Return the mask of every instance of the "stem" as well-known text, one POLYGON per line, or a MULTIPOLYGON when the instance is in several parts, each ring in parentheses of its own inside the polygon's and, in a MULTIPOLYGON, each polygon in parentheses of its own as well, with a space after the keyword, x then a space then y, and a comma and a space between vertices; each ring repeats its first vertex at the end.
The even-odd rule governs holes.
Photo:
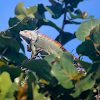
POLYGON ((65 9, 63 22, 62 27, 62 31, 64 28, 66 17, 66 10, 67 8, 65 4, 65 9))
POLYGON ((20 21, 16 23, 16 24, 4 31, 0 31, 0 34, 4 33, 9 30, 15 27, 27 18, 25 17, 20 21))
MULTIPOLYGON (((38 53, 41 51, 45 51, 44 52, 48 53, 49 56, 51 54, 47 51, 43 49, 39 48, 35 51, 35 52, 30 59, 24 61, 20 67, 21 67, 22 71, 25 71, 26 69, 25 67, 23 70, 23 66, 29 62, 29 61, 33 59, 33 60, 37 57, 41 57, 37 55, 39 54, 38 53)), ((46 55, 42 55, 40 56, 44 56, 46 55)))
POLYGON ((5 53, 7 50, 9 46, 9 44, 4 50, 0 56, 1 59, 2 57, 5 53))
MULTIPOLYGON (((63 30, 65 25, 66 16, 67 4, 65 4, 65 6, 64 17, 62 27, 61 29, 63 30)), ((60 44, 61 42, 62 36, 62 32, 60 32, 59 41, 60 44)))

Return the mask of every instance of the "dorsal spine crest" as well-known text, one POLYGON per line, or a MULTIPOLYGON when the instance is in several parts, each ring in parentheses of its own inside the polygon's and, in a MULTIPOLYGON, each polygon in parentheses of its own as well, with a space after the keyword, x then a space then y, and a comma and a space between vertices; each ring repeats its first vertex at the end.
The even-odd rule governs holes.
POLYGON ((64 52, 68 52, 59 42, 55 40, 50 37, 45 35, 46 34, 39 33, 39 36, 43 38, 48 40, 49 41, 53 43, 57 46, 64 52))

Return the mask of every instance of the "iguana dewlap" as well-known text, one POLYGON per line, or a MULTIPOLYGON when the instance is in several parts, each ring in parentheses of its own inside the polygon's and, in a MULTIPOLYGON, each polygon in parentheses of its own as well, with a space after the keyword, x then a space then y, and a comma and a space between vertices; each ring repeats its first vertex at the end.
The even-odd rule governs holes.
MULTIPOLYGON (((43 49, 47 51, 51 54, 58 54, 64 52, 68 52, 68 51, 64 49, 60 43, 45 35, 40 33, 37 33, 37 30, 29 31, 31 30, 23 30, 25 31, 20 31, 20 33, 19 33, 22 40, 24 40, 27 45, 27 50, 30 52, 32 49, 33 54, 37 48, 39 48, 43 49)), ((44 54, 46 53, 42 51, 42 52, 39 53, 44 54)))

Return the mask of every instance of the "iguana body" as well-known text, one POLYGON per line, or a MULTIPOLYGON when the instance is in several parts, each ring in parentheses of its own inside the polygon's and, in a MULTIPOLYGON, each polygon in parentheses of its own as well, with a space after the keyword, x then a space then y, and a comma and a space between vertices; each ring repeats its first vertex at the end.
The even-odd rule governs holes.
MULTIPOLYGON (((62 46, 61 44, 47 36, 43 34, 39 33, 37 33, 37 30, 30 31, 28 30, 23 30, 25 31, 20 31, 20 36, 22 39, 23 40, 27 43, 28 49, 28 51, 31 51, 32 50, 33 54, 37 48, 40 48, 45 50, 51 54, 58 54, 63 52, 67 52, 62 46), (30 49, 31 47, 31 50, 30 49)), ((46 53, 42 51, 42 52, 39 53, 44 54, 46 53)))

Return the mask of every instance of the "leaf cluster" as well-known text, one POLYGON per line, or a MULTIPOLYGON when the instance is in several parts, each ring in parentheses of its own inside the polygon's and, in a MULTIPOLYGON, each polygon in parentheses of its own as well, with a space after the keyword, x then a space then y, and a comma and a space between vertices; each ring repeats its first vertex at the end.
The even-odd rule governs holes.
POLYGON ((0 32, 0 100, 55 100, 75 100, 84 99, 95 100, 94 96, 96 95, 93 93, 94 87, 98 88, 100 80, 99 69, 100 71, 100 20, 98 19, 91 19, 95 16, 88 16, 87 12, 81 12, 80 8, 76 10, 73 8, 77 8, 78 4, 84 0, 60 0, 56 1, 52 0, 49 0, 51 4, 50 6, 46 6, 42 4, 37 4, 39 5, 25 8, 23 6, 23 2, 18 3, 15 9, 15 17, 9 19, 9 27, 13 26, 20 21, 25 18, 22 22, 17 25, 9 30, 5 30, 5 31, 2 35, 0 32), (56 38, 56 40, 60 42, 63 45, 67 43, 69 41, 77 37, 77 39, 81 40, 83 42, 77 48, 77 52, 81 58, 81 56, 88 56, 93 62, 94 63, 90 63, 80 60, 81 59, 76 59, 77 65, 80 64, 83 69, 84 67, 84 69, 86 73, 83 73, 83 71, 78 71, 76 67, 74 66, 75 58, 72 54, 67 52, 65 53, 48 55, 42 59, 34 59, 29 60, 26 64, 23 65, 23 69, 21 69, 23 62, 27 62, 27 57, 25 56, 25 52, 23 44, 21 43, 22 41, 19 36, 19 31, 22 30, 33 30, 37 27, 39 28, 44 25, 47 25, 52 27, 56 29, 59 33, 59 34, 56 38), (53 22, 49 20, 46 20, 45 15, 46 10, 47 11, 51 14, 52 18, 57 20, 59 18, 63 15, 64 15, 64 17, 61 28, 58 26, 53 22), (74 34, 69 32, 64 31, 64 26, 68 24, 74 24, 81 25, 78 30, 74 34), (77 22, 73 20, 78 18, 86 20, 90 20, 91 21, 83 22, 77 22), (22 48, 23 53, 19 53, 20 48, 21 50, 22 48), (66 14, 69 13, 69 16, 66 14))

